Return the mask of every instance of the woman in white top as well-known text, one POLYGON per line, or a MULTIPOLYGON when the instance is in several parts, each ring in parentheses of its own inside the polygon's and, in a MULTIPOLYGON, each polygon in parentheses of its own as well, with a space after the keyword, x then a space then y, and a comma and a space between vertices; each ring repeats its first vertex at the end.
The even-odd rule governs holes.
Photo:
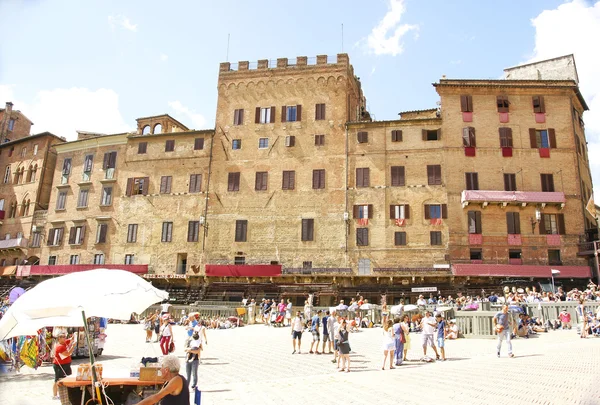
POLYGON ((293 351, 292 355, 296 353, 296 339, 298 342, 298 353, 301 354, 301 339, 303 328, 303 324, 300 311, 297 311, 296 316, 291 320, 291 324, 293 344, 293 351))
POLYGON ((288 299, 287 302, 285 318, 288 325, 291 325, 291 321, 292 317, 291 315, 292 307, 292 303, 290 299, 288 299))
POLYGON ((393 322, 390 318, 383 326, 383 343, 382 347, 384 352, 384 357, 383 361, 382 370, 385 370, 385 366, 388 355, 389 355, 389 368, 394 370, 393 361, 395 349, 395 343, 394 339, 395 337, 393 329, 393 322))
MULTIPOLYGON (((163 324, 161 328, 161 332, 160 347, 162 352, 165 356, 169 354, 169 348, 173 337, 171 324, 169 319, 163 319, 163 324)), ((174 344, 174 339, 173 342, 174 344)))

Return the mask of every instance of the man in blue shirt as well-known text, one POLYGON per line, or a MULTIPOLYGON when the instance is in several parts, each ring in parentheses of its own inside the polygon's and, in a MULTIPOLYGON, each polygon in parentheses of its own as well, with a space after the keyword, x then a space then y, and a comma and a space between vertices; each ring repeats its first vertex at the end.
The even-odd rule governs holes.
POLYGON ((446 323, 441 314, 438 313, 436 316, 437 326, 437 344, 440 349, 441 353, 441 361, 446 361, 445 354, 445 341, 446 323))
POLYGON ((330 337, 330 332, 328 326, 328 320, 330 316, 330 312, 326 310, 325 316, 321 319, 322 324, 323 334, 322 352, 324 355, 325 351, 324 352, 326 344, 328 344, 328 353, 331 353, 331 349, 332 341, 330 337))
POLYGON ((309 353, 312 354, 313 352, 313 347, 316 342, 316 346, 315 350, 316 354, 321 354, 318 350, 318 348, 320 340, 320 336, 319 329, 321 322, 320 318, 322 313, 322 310, 318 310, 316 315, 312 317, 311 324, 311 328, 310 328, 312 335, 313 339, 311 345, 309 353))

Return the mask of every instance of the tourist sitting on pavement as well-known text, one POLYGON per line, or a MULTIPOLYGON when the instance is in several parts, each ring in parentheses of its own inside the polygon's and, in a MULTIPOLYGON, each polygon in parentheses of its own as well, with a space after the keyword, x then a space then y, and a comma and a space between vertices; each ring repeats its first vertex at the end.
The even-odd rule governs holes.
POLYGON ((561 329, 571 329, 571 315, 567 312, 566 308, 563 308, 559 315, 559 317, 561 324, 561 329))
POLYGON ((457 325, 456 324, 455 320, 451 320, 449 321, 450 325, 448 331, 446 335, 446 339, 453 340, 451 339, 456 339, 458 338, 459 330, 457 325))

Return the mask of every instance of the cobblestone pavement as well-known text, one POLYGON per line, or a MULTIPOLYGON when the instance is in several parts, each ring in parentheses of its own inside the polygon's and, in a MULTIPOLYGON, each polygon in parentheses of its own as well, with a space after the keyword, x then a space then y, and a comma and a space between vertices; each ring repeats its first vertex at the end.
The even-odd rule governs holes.
MULTIPOLYGON (((419 335, 412 335, 412 346, 408 356, 411 361, 396 369, 382 371, 381 329, 370 329, 349 335, 352 348, 350 373, 338 373, 330 355, 307 354, 311 338, 309 333, 304 334, 302 354, 292 354, 290 328, 269 328, 262 325, 254 325, 232 330, 208 331, 208 342, 199 370, 202 404, 280 404, 319 403, 362 404, 478 404, 499 403, 520 404, 600 404, 600 338, 579 339, 574 331, 554 331, 527 339, 513 340, 515 358, 508 358, 504 346, 501 359, 496 357, 494 339, 462 339, 446 342, 448 362, 422 363, 418 361, 422 354, 419 335)), ((104 355, 100 358, 107 376, 127 376, 134 359, 160 354, 158 344, 144 344, 144 332, 139 325, 110 325, 104 355)), ((42 367, 37 370, 24 368, 21 374, 5 374, 0 376, 0 405, 59 405, 51 399, 52 367, 42 367)), ((181 327, 176 328, 176 354, 182 358, 185 333, 181 327)))

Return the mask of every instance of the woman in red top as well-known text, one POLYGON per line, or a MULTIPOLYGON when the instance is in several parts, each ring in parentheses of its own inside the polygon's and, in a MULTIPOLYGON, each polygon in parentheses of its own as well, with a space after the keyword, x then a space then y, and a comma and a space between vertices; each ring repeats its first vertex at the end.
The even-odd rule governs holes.
POLYGON ((55 382, 53 386, 53 399, 59 399, 58 395, 58 388, 57 381, 72 374, 71 367, 71 355, 75 347, 75 342, 70 339, 66 339, 66 334, 60 333, 58 336, 58 342, 54 349, 54 355, 53 366, 55 374, 55 382))

